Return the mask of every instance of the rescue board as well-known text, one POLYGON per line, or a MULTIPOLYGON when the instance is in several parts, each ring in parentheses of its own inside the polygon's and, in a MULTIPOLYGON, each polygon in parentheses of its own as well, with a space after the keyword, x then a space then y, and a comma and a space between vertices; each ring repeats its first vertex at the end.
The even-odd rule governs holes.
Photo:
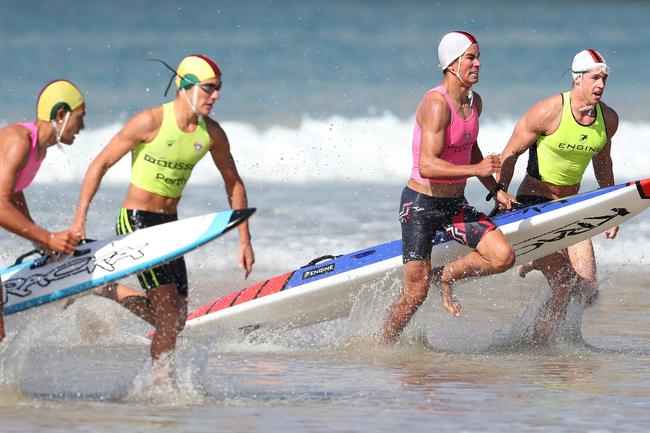
MULTIPOLYGON (((228 294, 202 306, 188 315, 184 335, 188 337, 201 337, 221 330, 236 329, 257 329, 261 327, 298 327, 347 316, 363 287, 371 284, 380 291, 382 278, 402 278, 402 252, 401 239, 338 256, 328 256, 313 261, 305 266, 228 294)), ((514 247, 517 265, 538 258, 599 234, 636 216, 650 205, 650 178, 600 189, 502 214, 492 218, 514 247)), ((432 259, 433 266, 440 266, 464 256, 471 249, 454 241, 445 232, 438 232, 433 242, 432 259)))
POLYGON ((4 314, 10 314, 83 292, 89 289, 109 283, 158 265, 183 255, 217 238, 247 220, 255 212, 255 208, 226 211, 188 218, 143 229, 121 236, 116 236, 79 245, 73 254, 53 260, 49 257, 39 253, 39 257, 17 263, 13 266, 0 271, 3 288, 4 314))

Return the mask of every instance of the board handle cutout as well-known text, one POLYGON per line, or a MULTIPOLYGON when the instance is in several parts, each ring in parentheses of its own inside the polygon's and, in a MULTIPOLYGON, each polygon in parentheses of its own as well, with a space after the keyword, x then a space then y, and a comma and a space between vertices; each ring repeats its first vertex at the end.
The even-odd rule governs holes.
POLYGON ((300 268, 304 268, 312 266, 324 260, 330 260, 335 259, 339 257, 341 257, 341 255, 335 255, 337 256, 331 255, 323 255, 312 260, 305 265, 300 268))

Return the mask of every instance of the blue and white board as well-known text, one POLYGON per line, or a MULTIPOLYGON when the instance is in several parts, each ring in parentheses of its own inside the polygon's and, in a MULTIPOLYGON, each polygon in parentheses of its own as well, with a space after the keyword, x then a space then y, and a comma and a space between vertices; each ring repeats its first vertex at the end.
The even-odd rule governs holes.
POLYGON ((91 242, 78 246, 74 254, 51 261, 47 255, 0 270, 3 287, 4 314, 10 314, 53 301, 114 281, 171 260, 199 247, 237 226, 250 217, 256 209, 231 210, 184 219, 136 231, 130 234, 91 242))
MULTIPOLYGON (((348 315, 364 285, 371 284, 379 291, 383 285, 377 283, 384 278, 401 278, 402 261, 401 252, 401 239, 369 248, 306 266, 229 294, 203 306, 190 314, 184 332, 186 336, 209 335, 219 329, 254 329, 267 326, 303 326, 348 315)), ((600 189, 540 205, 531 206, 492 218, 515 248, 517 263, 527 262, 597 235, 637 215, 650 206, 650 179, 600 189)), ((433 266, 439 266, 462 257, 470 250, 440 232, 434 241, 432 256, 433 266)))

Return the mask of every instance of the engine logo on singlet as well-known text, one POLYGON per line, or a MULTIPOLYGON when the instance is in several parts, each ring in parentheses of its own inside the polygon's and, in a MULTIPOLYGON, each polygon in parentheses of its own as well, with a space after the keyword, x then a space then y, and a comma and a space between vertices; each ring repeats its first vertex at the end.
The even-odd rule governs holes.
POLYGON ((203 148, 203 144, 199 142, 195 142, 197 143, 194 143, 194 147, 197 152, 200 152, 203 148))
POLYGON ((112 272, 119 268, 123 268, 136 262, 144 257, 144 249, 148 246, 148 242, 135 247, 126 246, 120 249, 112 251, 100 257, 84 256, 75 257, 65 261, 43 273, 34 273, 26 278, 18 277, 11 278, 3 282, 5 289, 5 297, 4 302, 7 303, 8 295, 13 295, 22 298, 32 295, 32 287, 35 286, 43 288, 47 287, 51 284, 77 274, 86 274, 91 275, 97 267, 106 272, 112 272))
POLYGON ((327 273, 334 271, 335 267, 335 263, 334 263, 314 269, 313 269, 303 272, 302 279, 304 280, 318 276, 327 273))

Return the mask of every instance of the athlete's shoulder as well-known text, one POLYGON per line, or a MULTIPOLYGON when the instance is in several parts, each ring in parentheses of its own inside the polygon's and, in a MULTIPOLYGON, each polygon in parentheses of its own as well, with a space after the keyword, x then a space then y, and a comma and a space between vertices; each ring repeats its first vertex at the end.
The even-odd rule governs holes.
POLYGON ((444 96, 441 92, 432 89, 423 96, 417 108, 416 115, 417 122, 421 127, 432 121, 436 123, 440 122, 445 125, 449 124, 451 117, 451 110, 444 96))
POLYGON ((224 130, 219 122, 211 118, 212 117, 205 116, 204 119, 208 132, 210 135, 217 134, 222 134, 226 135, 224 130))
POLYGON ((10 124, 0 129, 0 141, 5 145, 12 145, 20 147, 31 147, 31 133, 29 129, 21 125, 17 124, 10 124))
POLYGON ((439 88, 433 88, 428 91, 422 96, 421 100, 420 105, 426 104, 433 105, 441 105, 448 106, 447 102, 442 92, 437 89, 439 88))
POLYGON ((122 137, 133 143, 143 142, 147 143, 153 140, 156 136, 161 127, 164 115, 163 114, 163 106, 159 106, 144 110, 138 113, 131 118, 122 129, 119 134, 122 137))
POLYGON ((125 128, 134 129, 143 133, 153 131, 157 131, 162 125, 164 114, 163 106, 157 106, 142 111, 133 116, 127 124, 125 128))
POLYGON ((548 113, 552 113, 556 114, 561 112, 563 104, 564 98, 563 94, 558 93, 543 99, 534 104, 531 109, 545 114, 548 113))
MULTIPOLYGON (((207 130, 210 137, 213 143, 228 143, 227 136, 224 130, 221 126, 219 122, 210 117, 206 116, 204 118, 207 130)), ((216 148, 217 146, 212 147, 216 148)))
POLYGON ((140 126, 147 129, 158 129, 161 125, 163 121, 164 115, 164 105, 160 105, 155 107, 143 110, 137 114, 131 119, 140 126))
POLYGON ((618 129, 619 121, 619 117, 617 112, 612 108, 608 106, 608 105, 601 101, 600 105, 608 134, 608 137, 611 138, 618 129))
POLYGON ((550 125, 556 123, 559 119, 562 112, 563 98, 562 94, 556 94, 537 102, 526 112, 525 116, 529 125, 533 126, 541 131, 547 130, 550 125))
POLYGON ((618 121, 619 117, 617 112, 611 107, 605 103, 601 101, 600 105, 602 109, 603 115, 605 118, 609 117, 618 121))
POLYGON ((3 162, 0 166, 0 170, 4 172, 7 170, 12 171, 17 171, 27 160, 31 151, 31 134, 28 128, 18 124, 12 124, 0 129, 0 158, 3 162))

